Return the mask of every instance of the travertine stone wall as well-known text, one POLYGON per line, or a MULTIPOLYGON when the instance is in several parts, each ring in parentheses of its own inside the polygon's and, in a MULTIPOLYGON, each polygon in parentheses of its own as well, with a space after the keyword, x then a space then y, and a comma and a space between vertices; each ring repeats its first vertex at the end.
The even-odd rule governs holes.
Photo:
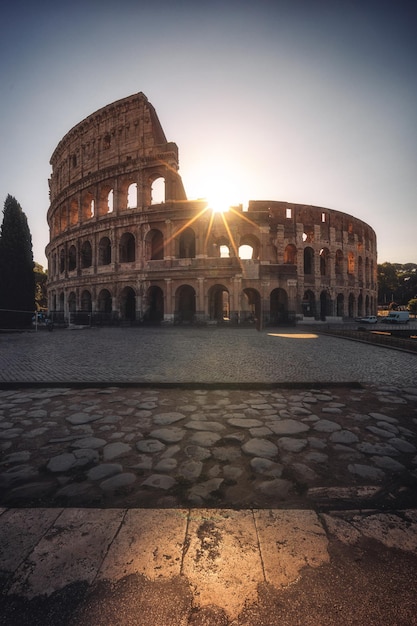
POLYGON ((273 201, 251 201, 247 211, 238 206, 223 214, 213 213, 204 201, 188 201, 179 174, 178 149, 175 143, 168 142, 154 109, 143 94, 139 93, 104 107, 75 126, 59 143, 51 158, 50 205, 47 216, 51 239, 47 247, 49 308, 69 321, 80 311, 105 323, 123 320, 175 323, 226 321, 233 323, 251 323, 256 319, 271 325, 292 320, 341 318, 375 313, 377 302, 377 258, 376 235, 372 228, 357 218, 331 209, 273 201), (155 189, 164 191, 164 197, 155 198, 155 189))

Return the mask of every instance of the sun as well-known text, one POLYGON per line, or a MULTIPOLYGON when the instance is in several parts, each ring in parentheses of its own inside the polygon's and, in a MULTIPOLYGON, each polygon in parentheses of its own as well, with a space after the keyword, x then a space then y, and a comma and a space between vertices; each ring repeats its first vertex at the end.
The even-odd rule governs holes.
POLYGON ((238 174, 230 164, 225 161, 224 162, 215 164, 208 162, 201 164, 199 170, 193 171, 193 186, 197 191, 196 197, 206 200, 208 209, 214 213, 225 213, 229 211, 230 207, 236 206, 242 202, 242 186, 238 174))

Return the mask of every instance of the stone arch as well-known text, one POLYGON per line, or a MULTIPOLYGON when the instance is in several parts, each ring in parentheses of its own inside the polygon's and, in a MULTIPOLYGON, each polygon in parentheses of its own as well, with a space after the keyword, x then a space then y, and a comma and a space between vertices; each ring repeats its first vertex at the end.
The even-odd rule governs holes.
POLYGON ((164 203, 166 196, 166 184, 165 177, 161 175, 157 175, 156 177, 150 179, 150 203, 151 205, 164 203))
POLYGON ((60 216, 60 232, 64 232, 68 227, 68 220, 67 207, 68 206, 64 205, 61 207, 60 216))
POLYGON ((277 288, 270 292, 270 324, 275 325, 288 322, 288 294, 283 288, 277 288))
POLYGON ((259 239, 255 236, 251 234, 246 234, 241 237, 239 247, 239 257, 244 258, 249 258, 253 260, 259 259, 260 250, 261 246, 259 239), (242 247, 252 248, 252 253, 250 257, 245 254, 245 256, 241 257, 241 251, 242 247))
POLYGON ((95 212, 95 202, 93 194, 89 191, 86 191, 82 197, 82 217, 83 221, 86 220, 90 220, 94 216, 95 212))
POLYGON ((178 258, 195 258, 196 252, 196 240, 195 233, 193 229, 189 227, 185 228, 179 236, 178 245, 178 258))
POLYGON ((72 199, 70 203, 70 214, 69 216, 70 226, 73 226, 77 224, 79 219, 79 204, 77 200, 76 199, 72 199))
POLYGON ((73 244, 69 247, 68 254, 68 271, 73 271, 76 269, 77 265, 77 255, 76 248, 74 244, 73 244))
POLYGON ((344 317, 344 296, 341 292, 337 295, 336 302, 336 315, 340 317, 344 317))
POLYGON ((177 289, 175 296, 175 320, 179 323, 185 322, 186 323, 192 323, 196 312, 196 292, 192 286, 184 284, 177 289))
POLYGON ((60 258, 59 269, 60 273, 64 273, 66 264, 65 261, 65 251, 63 247, 60 251, 59 260, 60 258))
POLYGON ((103 289, 98 293, 97 303, 97 307, 98 311, 106 316, 111 316, 112 312, 112 297, 110 291, 107 289, 103 289))
POLYGON ((325 321, 327 316, 332 314, 331 313, 331 300, 327 291, 328 290, 323 290, 320 294, 320 320, 325 321))
POLYGON ((100 266, 107 265, 111 264, 112 259, 112 255, 111 244, 109 237, 104 237, 100 239, 98 250, 98 265, 100 266))
POLYGON ((261 297, 259 291, 253 288, 246 288, 242 290, 241 299, 241 322, 259 322, 261 319, 261 297))
POLYGON ((150 286, 146 293, 146 304, 147 302, 146 310, 144 316, 144 321, 151 323, 160 323, 164 318, 164 295, 162 289, 158 286, 150 286))
POLYGON ((349 252, 348 255, 348 274, 349 274, 353 275, 355 271, 355 261, 353 252, 349 252))
POLYGON ((348 315, 351 319, 352 318, 355 316, 355 297, 353 293, 351 293, 349 294, 348 303, 348 315))
POLYGON ((91 294, 89 290, 84 290, 81 294, 81 310, 85 312, 91 312, 92 310, 92 299, 91 294))
POLYGON ((217 320, 219 323, 226 319, 230 319, 230 300, 228 288, 221 284, 216 284, 211 287, 208 292, 208 296, 209 316, 210 320, 217 320))
POLYGON ((128 263, 136 261, 136 244, 134 235, 129 232, 125 232, 120 239, 119 250, 119 261, 122 263, 128 263))
POLYGON ((121 292, 120 297, 120 312, 122 320, 132 322, 136 320, 136 296, 135 292, 132 287, 126 285, 121 292))
POLYGON ((126 200, 126 208, 129 209, 133 209, 137 208, 138 204, 138 190, 137 183, 133 182, 128 185, 127 189, 126 200))
POLYGON ((314 252, 313 248, 307 246, 304 250, 304 274, 306 275, 310 275, 314 274, 314 252))
POLYGON ((92 247, 90 241, 86 240, 87 241, 84 241, 81 247, 81 268, 86 268, 91 267, 92 263, 92 247))
POLYGON ((164 239, 163 234, 160 230, 156 229, 151 229, 147 234, 145 239, 146 257, 149 260, 164 260, 164 239))
POLYGON ((362 317, 364 315, 363 308, 363 295, 361 292, 358 296, 357 301, 357 313, 359 317, 362 317))
POLYGON ((70 292, 67 299, 68 305, 68 309, 69 313, 75 313, 76 311, 77 306, 76 303, 76 294, 73 290, 72 292, 70 292))
POLYGON ((104 216, 113 211, 113 196, 114 194, 112 186, 108 183, 102 185, 100 189, 99 195, 98 206, 97 212, 99 216, 104 216))
POLYGON ((296 264, 297 260, 297 249, 295 245, 293 244, 289 244, 285 247, 284 254, 284 264, 296 264))
POLYGON ((320 275, 323 276, 328 276, 330 272, 330 253, 329 248, 325 247, 320 250, 320 275))
POLYGON ((310 290, 306 290, 303 296, 302 305, 303 317, 316 317, 316 302, 314 292, 310 290))

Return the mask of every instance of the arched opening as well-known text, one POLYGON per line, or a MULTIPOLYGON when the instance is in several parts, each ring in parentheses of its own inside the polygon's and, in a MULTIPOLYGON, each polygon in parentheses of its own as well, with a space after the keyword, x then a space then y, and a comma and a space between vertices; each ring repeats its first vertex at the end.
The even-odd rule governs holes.
POLYGON ((59 270, 60 268, 60 273, 63 273, 65 270, 65 253, 64 249, 61 249, 60 254, 60 263, 59 270))
POLYGON ((303 296, 302 307, 303 317, 316 317, 316 311, 315 294, 310 290, 306 290, 303 296))
POLYGON ((81 295, 81 310, 84 312, 91 312, 92 310, 92 301, 91 294, 88 290, 84 290, 81 295))
POLYGON ((323 276, 328 276, 330 271, 329 263, 330 253, 329 249, 327 248, 322 248, 320 251, 320 275, 323 276))
POLYGON ((165 202, 165 180, 163 177, 159 177, 152 182, 151 187, 151 204, 160 204, 165 202))
POLYGON ((86 268, 91 267, 92 263, 92 249, 91 245, 89 241, 85 241, 82 245, 81 250, 81 266, 82 268, 86 268))
POLYGON ((107 197, 107 213, 111 213, 113 212, 114 204, 114 191, 115 190, 111 189, 108 194, 107 197))
POLYGON ((359 256, 358 259, 358 280, 362 282, 363 280, 363 260, 361 256, 359 256))
POLYGON ((68 309, 69 313, 75 313, 76 309, 76 296, 75 292, 70 292, 70 294, 68 296, 68 309))
POLYGON ((349 252, 348 255, 348 274, 354 275, 355 267, 354 255, 352 252, 349 252))
POLYGON ((70 225, 72 226, 77 224, 78 222, 79 208, 78 202, 75 200, 71 200, 70 207, 70 225))
POLYGON ((230 250, 229 246, 225 244, 221 244, 219 247, 219 252, 220 258, 230 258, 230 250))
POLYGON ((94 197, 91 192, 86 192, 83 197, 82 204, 82 212, 83 220, 89 220, 94 216, 95 212, 95 204, 94 197))
POLYGON ((194 231, 190 228, 186 228, 181 234, 179 240, 179 258, 195 258, 196 249, 195 240, 195 235, 194 231))
POLYGON ((304 250, 304 274, 307 275, 312 275, 314 272, 314 250, 310 247, 306 247, 304 250))
POLYGON ((320 319, 325 322, 327 316, 331 314, 331 301, 329 297, 329 295, 327 291, 322 291, 320 294, 320 319))
POLYGON ((132 183, 128 186, 127 193, 127 209, 132 209, 137 208, 137 185, 136 183, 132 183))
POLYGON ((145 243, 146 245, 146 258, 150 260, 163 260, 164 256, 164 241, 162 232, 156 229, 153 229, 147 234, 145 243))
POLYGON ((259 259, 260 247, 260 243, 258 239, 253 235, 245 235, 240 239, 239 254, 239 258, 244 259, 251 260, 255 260, 259 259))
POLYGON ((61 208, 60 221, 60 231, 62 232, 66 230, 68 225, 67 216, 67 208, 68 207, 64 206, 61 208))
POLYGON ((342 317, 344 316, 344 295, 340 293, 337 295, 336 304, 336 312, 337 316, 342 317))
POLYGON ((146 296, 147 305, 146 310, 144 316, 144 321, 150 323, 158 324, 163 320, 164 316, 164 297, 162 289, 158 286, 151 286, 148 290, 146 296))
POLYGON ((358 316, 361 317, 363 316, 363 296, 361 292, 358 297, 357 305, 358 307, 358 316))
POLYGON ((230 304, 229 293, 225 286, 218 284, 211 287, 208 292, 209 306, 209 314, 210 320, 217 320, 219 323, 230 319, 230 304))
POLYGON ((287 245, 284 251, 284 264, 296 264, 297 253, 297 249, 296 248, 293 244, 288 244, 290 245, 287 245))
POLYGON ((355 316, 355 298, 353 294, 351 294, 353 293, 349 294, 348 303, 348 315, 351 319, 352 318, 355 316))
POLYGON ((371 314, 370 305, 370 300, 369 295, 366 295, 365 302, 365 315, 367 316, 371 314))
POLYGON ((289 319, 288 312, 288 294, 284 289, 280 288, 276 288, 271 292, 270 297, 270 325, 277 325, 285 323, 288 323, 289 319))
POLYGON ((102 289, 99 294, 97 302, 98 310, 103 318, 111 318, 112 310, 112 297, 110 293, 107 289, 102 289))
POLYGON ((65 299, 64 292, 61 292, 59 296, 59 309, 60 311, 64 311, 65 299))
POLYGON ((196 312, 196 296, 194 288, 189 285, 183 285, 176 290, 175 320, 178 323, 192 323, 196 312))
POLYGON ((258 291, 252 288, 247 288, 242 291, 241 303, 241 311, 240 315, 241 323, 260 323, 261 317, 261 299, 260 295, 258 291))
POLYGON ((121 291, 120 302, 120 308, 121 316, 122 320, 131 322, 135 321, 136 317, 136 296, 134 290, 130 287, 126 287, 121 291))
POLYGON ((120 239, 119 258, 120 262, 122 263, 135 262, 135 238, 132 233, 124 233, 120 239))
POLYGON ((68 252, 68 270, 73 272, 76 268, 77 264, 76 253, 76 249, 74 245, 71 245, 68 252))
POLYGON ((99 241, 98 254, 98 265, 100 266, 105 265, 109 265, 111 262, 111 245, 109 237, 104 237, 99 241))

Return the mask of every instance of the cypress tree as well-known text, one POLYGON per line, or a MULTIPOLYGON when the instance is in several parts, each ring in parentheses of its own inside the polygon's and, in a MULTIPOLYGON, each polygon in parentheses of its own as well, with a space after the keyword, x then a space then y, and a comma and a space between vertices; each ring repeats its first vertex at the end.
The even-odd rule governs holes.
POLYGON ((8 312, 0 311, 0 327, 22 327, 30 325, 35 305, 35 281, 31 233, 28 225, 27 218, 20 205, 14 197, 8 195, 5 202, 3 212, 3 221, 0 231, 0 310, 7 308, 8 312))

